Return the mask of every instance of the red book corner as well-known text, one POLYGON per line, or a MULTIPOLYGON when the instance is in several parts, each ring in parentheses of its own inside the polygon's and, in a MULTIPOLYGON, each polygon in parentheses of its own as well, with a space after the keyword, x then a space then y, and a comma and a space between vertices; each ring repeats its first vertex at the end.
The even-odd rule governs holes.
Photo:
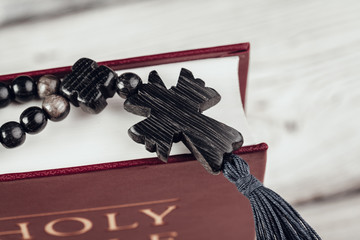
MULTIPOLYGON (((252 213, 248 200, 239 193, 236 188, 221 175, 211 175, 190 155, 171 156, 167 165, 155 158, 135 160, 23 173, 4 174, 0 176, 0 239, 113 239, 149 239, 154 240, 169 239, 255 239, 255 234, 252 213)), ((245 103, 246 84, 249 55, 249 43, 239 44, 177 52, 108 61, 99 63, 117 70, 201 59, 237 56, 241 59, 238 67, 241 97, 245 103)), ((263 180, 265 169, 267 144, 261 144, 243 147, 236 152, 248 162, 252 172, 258 179, 263 180)), ((36 78, 45 74, 52 74, 62 77, 70 71, 70 67, 59 68, 12 74, 0 76, 0 81, 8 81, 19 75, 25 74, 36 78)))

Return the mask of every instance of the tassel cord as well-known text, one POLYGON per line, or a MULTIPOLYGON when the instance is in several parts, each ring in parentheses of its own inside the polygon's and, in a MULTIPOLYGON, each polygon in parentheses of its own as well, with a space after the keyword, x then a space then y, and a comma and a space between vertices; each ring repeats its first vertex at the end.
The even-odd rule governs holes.
MULTIPOLYGON (((270 204, 274 202, 267 198, 267 196, 262 193, 262 191, 263 189, 258 188, 259 193, 257 194, 259 194, 267 206, 269 210, 270 210, 274 213, 274 217, 277 219, 278 223, 278 229, 274 229, 275 233, 280 232, 281 234, 281 238, 278 239, 283 239, 285 240, 289 238, 286 238, 284 232, 288 232, 287 231, 288 228, 292 228, 288 221, 288 217, 286 218, 285 219, 284 214, 281 214, 281 210, 278 208, 274 208, 275 207, 270 204), (276 215, 275 210, 279 210, 280 211, 280 215, 279 213, 277 214, 276 215), (282 220, 280 221, 279 222, 279 217, 282 220), (272 210, 273 208, 275 209, 273 210, 272 210)), ((292 234, 291 239, 301 240, 298 235, 296 231, 293 231, 293 236, 292 234)), ((276 205, 276 202, 273 204, 276 205)), ((285 212, 285 216, 287 216, 286 214, 285 212)), ((300 231, 302 231, 301 228, 300 231)))
POLYGON ((315 235, 320 239, 320 238, 317 234, 311 227, 291 205, 284 201, 279 201, 279 199, 282 199, 278 194, 274 192, 270 189, 267 189, 270 194, 268 194, 268 196, 269 200, 275 204, 278 208, 278 210, 282 212, 285 216, 288 215, 291 217, 286 219, 291 222, 291 226, 295 226, 297 231, 299 231, 299 233, 302 233, 302 237, 307 237, 305 238, 310 240, 313 238, 308 237, 306 232, 310 232, 315 235), (296 219, 297 221, 294 220, 296 219))
MULTIPOLYGON (((251 197, 257 204, 258 205, 262 207, 260 213, 260 217, 267 219, 265 221, 270 225, 269 229, 271 229, 270 233, 271 232, 275 235, 276 239, 282 239, 280 240, 286 239, 284 233, 283 233, 280 221, 277 215, 271 207, 267 200, 266 201, 266 197, 259 194, 258 196, 256 195, 251 195, 251 197), (271 221, 269 217, 268 216, 273 217, 271 221)), ((273 239, 273 236, 269 236, 271 237, 265 239, 273 239)), ((260 191, 261 188, 258 188, 257 191, 260 191)))
POLYGON ((320 236, 311 227, 300 215, 296 210, 275 192, 263 186, 261 182, 256 179, 250 172, 249 168, 246 162, 238 156, 233 154, 224 156, 223 174, 230 182, 234 183, 240 192, 249 199, 254 217, 257 240, 321 240, 320 236))
POLYGON ((258 233, 264 239, 272 239, 270 233, 273 229, 273 222, 271 222, 268 216, 268 214, 272 214, 265 208, 264 208, 260 202, 253 198, 251 198, 250 201, 254 215, 255 224, 257 227, 258 233), (266 231, 266 229, 268 229, 271 231, 266 231), (260 226, 262 227, 258 227, 258 226, 260 226))

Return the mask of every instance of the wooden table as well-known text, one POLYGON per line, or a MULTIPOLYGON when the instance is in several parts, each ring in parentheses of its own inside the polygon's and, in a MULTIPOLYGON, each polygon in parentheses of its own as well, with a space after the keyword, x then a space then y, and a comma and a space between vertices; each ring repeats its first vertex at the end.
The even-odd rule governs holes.
POLYGON ((360 111, 360 2, 355 0, 301 1, 268 0, 241 1, 237 0, 225 1, 168 1, 160 0, 131 2, 110 0, 99 2, 93 0, 59 1, 15 1, 5 0, 0 2, 0 74, 68 65, 84 55, 99 61, 105 60, 249 41, 252 45, 247 104, 248 120, 257 138, 269 144, 266 183, 295 205, 300 212, 324 239, 358 239, 358 220, 360 216, 360 168, 359 133, 360 111))

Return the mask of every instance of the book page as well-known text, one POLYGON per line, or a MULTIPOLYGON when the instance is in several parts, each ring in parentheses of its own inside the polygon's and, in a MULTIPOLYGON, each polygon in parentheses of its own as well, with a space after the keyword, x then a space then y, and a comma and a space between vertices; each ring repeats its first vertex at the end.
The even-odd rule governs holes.
MULTIPOLYGON (((156 157, 156 153, 147 152, 144 145, 136 143, 128 136, 127 131, 131 126, 144 119, 144 117, 137 116, 124 110, 123 106, 124 100, 116 94, 113 98, 107 100, 108 106, 98 115, 87 114, 80 109, 72 106, 68 117, 60 122, 53 122, 49 121, 44 130, 38 134, 34 135, 27 134, 25 143, 21 146, 14 149, 0 148, 0 174, 34 171, 79 166, 144 158, 156 157)), ((124 72, 134 72, 142 78, 143 82, 147 83, 147 77, 150 71, 156 70, 168 88, 176 85, 181 68, 186 68, 193 72, 194 77, 204 80, 207 87, 213 88, 223 97, 219 103, 202 113, 236 129, 242 133, 245 141, 243 145, 251 145, 255 143, 251 137, 242 106, 238 80, 238 57, 221 58, 191 61, 118 71, 119 75, 124 72)), ((13 104, 2 110, 0 118, 2 124, 8 121, 19 121, 19 117, 23 110, 30 106, 41 106, 41 100, 23 104, 13 104)), ((173 143, 171 155, 189 153, 182 143, 173 143)))

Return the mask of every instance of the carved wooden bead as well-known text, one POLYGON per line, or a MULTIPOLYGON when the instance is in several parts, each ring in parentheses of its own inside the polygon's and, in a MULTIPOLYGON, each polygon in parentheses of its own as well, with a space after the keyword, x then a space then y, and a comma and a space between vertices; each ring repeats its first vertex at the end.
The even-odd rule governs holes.
POLYGON ((49 119, 56 122, 65 119, 66 117, 69 113, 70 109, 70 105, 68 101, 63 97, 59 95, 52 95, 48 96, 43 100, 42 107, 48 118, 49 119))
POLYGON ((52 75, 44 75, 38 80, 37 87, 37 92, 39 97, 43 99, 44 98, 47 96, 58 93, 60 85, 60 81, 56 76, 52 75))
POLYGON ((33 99, 36 95, 36 86, 35 81, 29 76, 27 76, 23 75, 25 76, 20 76, 14 79, 11 84, 11 87, 13 91, 15 99, 15 101, 22 103, 28 102, 29 101, 33 99))
POLYGON ((12 121, 4 124, 0 127, 0 140, 3 146, 7 148, 13 148, 19 146, 24 143, 25 139, 26 139, 26 135, 20 124, 16 122, 12 121))
POLYGON ((67 98, 74 106, 79 107, 86 112, 96 114, 102 111, 107 105, 106 99, 112 97, 116 91, 115 86, 117 75, 113 70, 105 66, 98 66, 96 62, 90 59, 84 58, 80 58, 72 67, 72 72, 65 77, 61 83, 60 90, 61 95, 67 98))
POLYGON ((0 108, 6 107, 11 101, 11 91, 7 85, 3 83, 0 82, 0 108))
POLYGON ((132 95, 136 93, 141 85, 142 85, 142 81, 140 77, 134 73, 128 72, 129 73, 125 73, 119 76, 116 83, 117 88, 117 92, 120 96, 121 97, 125 99, 132 95))
POLYGON ((30 107, 23 111, 23 112, 20 117, 20 123, 23 128, 26 132, 30 134, 34 134, 38 133, 44 129, 47 124, 47 118, 44 111, 41 108, 37 107, 30 107))

